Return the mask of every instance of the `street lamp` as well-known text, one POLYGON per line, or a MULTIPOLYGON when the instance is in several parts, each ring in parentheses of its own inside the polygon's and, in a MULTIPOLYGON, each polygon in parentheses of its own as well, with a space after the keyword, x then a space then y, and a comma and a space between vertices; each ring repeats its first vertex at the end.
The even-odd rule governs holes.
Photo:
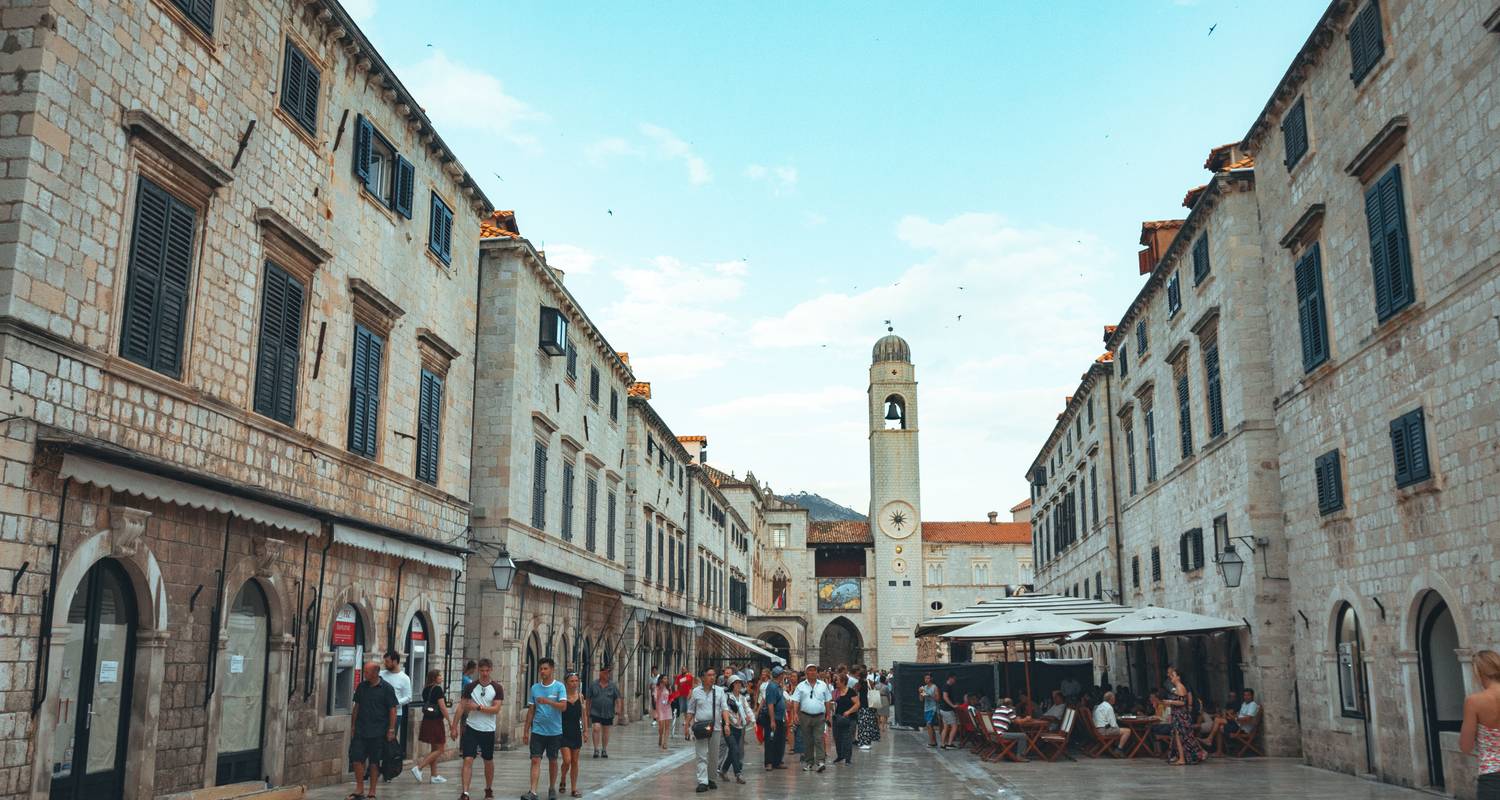
POLYGON ((1244 560, 1237 553, 1232 543, 1226 543, 1225 548, 1219 558, 1219 565, 1222 571, 1227 587, 1232 589, 1240 587, 1244 568, 1244 560))
POLYGON ((501 546, 497 558, 491 567, 492 578, 497 591, 503 593, 508 592, 511 586, 517 570, 516 563, 510 556, 506 548, 501 546))

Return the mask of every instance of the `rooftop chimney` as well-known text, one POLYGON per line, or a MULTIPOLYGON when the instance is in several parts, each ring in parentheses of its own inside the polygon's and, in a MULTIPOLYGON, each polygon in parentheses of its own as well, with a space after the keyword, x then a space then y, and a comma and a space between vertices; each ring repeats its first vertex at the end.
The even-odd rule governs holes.
POLYGON ((998 520, 998 512, 992 511, 988 513, 988 520, 990 524, 997 524, 998 520))
POLYGON ((1138 253, 1139 275, 1149 275, 1166 251, 1177 232, 1184 225, 1184 220, 1162 220, 1144 222, 1141 229, 1140 244, 1145 248, 1138 253))

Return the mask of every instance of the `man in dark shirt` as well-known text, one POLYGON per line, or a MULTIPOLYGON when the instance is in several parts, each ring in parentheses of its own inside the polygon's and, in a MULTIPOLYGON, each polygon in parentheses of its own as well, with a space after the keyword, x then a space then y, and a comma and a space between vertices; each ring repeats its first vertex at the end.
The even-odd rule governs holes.
POLYGON ((381 664, 371 659, 363 665, 363 679, 354 691, 349 756, 355 779, 354 795, 374 800, 379 782, 379 767, 388 741, 395 741, 398 702, 393 688, 380 677, 381 664), (367 771, 369 779, 369 794, 365 793, 364 787, 367 771))

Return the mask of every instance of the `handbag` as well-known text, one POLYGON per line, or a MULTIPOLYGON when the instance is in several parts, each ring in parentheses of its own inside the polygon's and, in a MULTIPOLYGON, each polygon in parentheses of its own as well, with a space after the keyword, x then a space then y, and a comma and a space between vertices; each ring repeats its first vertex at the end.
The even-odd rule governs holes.
POLYGON ((691 733, 696 740, 710 739, 715 729, 715 723, 718 719, 717 704, 718 692, 716 688, 712 692, 712 697, 711 706, 713 715, 709 720, 699 721, 695 721, 691 727, 691 733))
POLYGON ((383 778, 388 781, 393 780, 402 774, 404 753, 399 741, 391 741, 387 740, 384 745, 384 752, 380 764, 380 771, 383 778))

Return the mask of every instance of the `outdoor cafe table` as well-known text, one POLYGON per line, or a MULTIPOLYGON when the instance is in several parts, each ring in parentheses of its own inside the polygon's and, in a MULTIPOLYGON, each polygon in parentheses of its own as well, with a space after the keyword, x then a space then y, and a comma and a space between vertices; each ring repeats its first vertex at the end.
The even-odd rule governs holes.
POLYGON ((1152 716, 1137 716, 1129 715, 1118 717, 1118 721, 1132 731, 1131 747, 1126 756, 1132 758, 1141 757, 1143 749, 1146 756, 1154 756, 1155 752, 1151 745, 1151 728, 1159 723, 1159 718, 1152 716))
POLYGON ((1013 724, 1027 735, 1028 752, 1034 752, 1040 736, 1051 727, 1052 721, 1045 719, 1029 719, 1031 720, 1017 721, 1013 724))

